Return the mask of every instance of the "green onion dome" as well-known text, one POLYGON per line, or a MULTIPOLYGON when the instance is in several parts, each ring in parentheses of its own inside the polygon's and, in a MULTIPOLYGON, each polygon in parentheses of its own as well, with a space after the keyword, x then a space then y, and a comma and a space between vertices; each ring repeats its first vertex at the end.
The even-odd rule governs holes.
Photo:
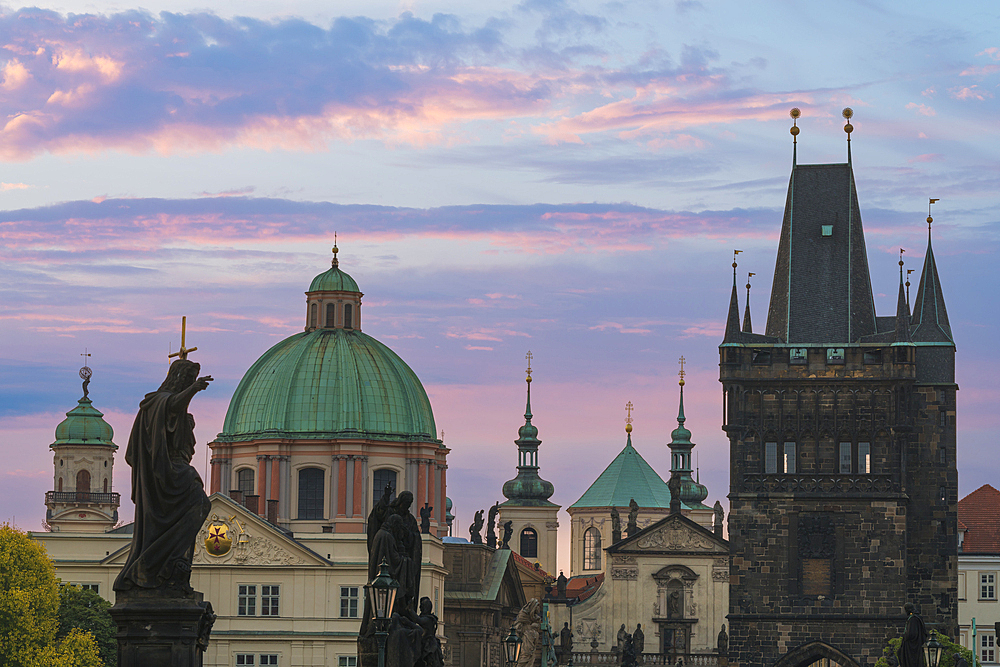
POLYGON ((294 335, 278 343, 264 354, 245 374, 232 399, 218 442, 235 442, 271 438, 314 439, 350 438, 403 441, 435 441, 435 424, 430 402, 417 376, 402 359, 382 343, 357 330, 338 328, 321 328, 294 335))
POLYGON ((354 279, 347 273, 335 266, 330 269, 316 276, 311 283, 308 292, 329 291, 337 291, 360 292, 358 285, 354 279))
POLYGON ((112 441, 114 433, 112 428, 103 418, 103 413, 94 408, 90 399, 86 395, 78 401, 78 406, 65 414, 67 418, 58 425, 55 432, 56 440, 49 446, 74 445, 99 445, 116 447, 112 441))

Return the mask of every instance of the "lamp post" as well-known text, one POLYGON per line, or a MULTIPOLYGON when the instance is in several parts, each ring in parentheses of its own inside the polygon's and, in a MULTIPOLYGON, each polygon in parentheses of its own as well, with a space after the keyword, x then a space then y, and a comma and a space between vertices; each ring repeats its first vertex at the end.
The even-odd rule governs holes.
POLYGON ((513 667, 517 662, 519 657, 521 646, 521 638, 517 636, 514 628, 512 625, 509 635, 502 640, 502 644, 506 667, 513 667))
POLYGON ((388 622, 391 616, 394 602, 399 584, 391 575, 387 561, 383 558, 379 566, 378 575, 368 584, 364 586, 372 611, 376 629, 375 635, 378 646, 378 667, 385 667, 385 649, 388 632, 388 622))
POLYGON ((924 654, 926 667, 938 667, 939 662, 943 646, 936 638, 936 631, 932 630, 929 639, 924 647, 924 654))

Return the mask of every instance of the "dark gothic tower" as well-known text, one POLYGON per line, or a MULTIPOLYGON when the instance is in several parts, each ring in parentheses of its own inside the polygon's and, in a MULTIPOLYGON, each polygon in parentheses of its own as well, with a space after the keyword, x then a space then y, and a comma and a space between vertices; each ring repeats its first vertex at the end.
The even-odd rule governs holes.
MULTIPOLYGON (((930 241, 911 317, 901 284, 895 315, 880 317, 875 314, 861 218, 848 144, 846 164, 792 165, 765 334, 740 328, 735 277, 724 340, 720 346, 720 377, 724 393, 724 426, 731 448, 729 539, 732 548, 729 658, 741 666, 800 667, 824 658, 845 667, 870 667, 881 654, 888 638, 899 634, 904 622, 903 603, 914 602, 928 626, 952 636, 957 623, 956 501, 954 346, 930 241)), ((850 143, 850 110, 844 110, 850 143)))

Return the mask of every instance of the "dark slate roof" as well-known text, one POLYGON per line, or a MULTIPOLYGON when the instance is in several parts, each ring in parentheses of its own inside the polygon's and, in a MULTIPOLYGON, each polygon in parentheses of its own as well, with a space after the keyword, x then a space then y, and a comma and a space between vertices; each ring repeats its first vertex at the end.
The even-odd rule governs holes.
POLYGON ((789 343, 855 342, 876 333, 875 313, 862 222, 852 168, 849 164, 793 165, 788 188, 765 334, 789 343), (822 236, 822 226, 832 225, 831 236, 822 236))
MULTIPOLYGON (((755 334, 741 329, 740 324, 737 289, 734 275, 734 281, 724 337, 723 344, 729 343, 750 345, 755 344, 771 344, 782 342, 777 337, 755 334)), ((749 309, 746 314, 746 329, 750 329, 749 309)))
POLYGON ((933 253, 929 232, 927 249, 923 269, 914 304, 911 322, 914 326, 911 333, 914 342, 931 342, 954 343, 933 253))

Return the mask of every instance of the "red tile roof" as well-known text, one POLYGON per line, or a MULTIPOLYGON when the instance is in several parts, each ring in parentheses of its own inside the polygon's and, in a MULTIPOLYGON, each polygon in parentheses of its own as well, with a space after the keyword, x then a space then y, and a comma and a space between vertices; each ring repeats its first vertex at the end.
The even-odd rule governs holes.
POLYGON ((958 502, 958 515, 959 523, 964 525, 966 531, 962 549, 962 553, 1000 554, 1000 491, 987 483, 958 502))
POLYGON ((590 575, 584 576, 580 575, 570 578, 567 583, 567 587, 566 598, 578 598, 576 602, 581 602, 587 599, 599 590, 604 581, 605 577, 605 573, 600 573, 595 575, 590 575))

